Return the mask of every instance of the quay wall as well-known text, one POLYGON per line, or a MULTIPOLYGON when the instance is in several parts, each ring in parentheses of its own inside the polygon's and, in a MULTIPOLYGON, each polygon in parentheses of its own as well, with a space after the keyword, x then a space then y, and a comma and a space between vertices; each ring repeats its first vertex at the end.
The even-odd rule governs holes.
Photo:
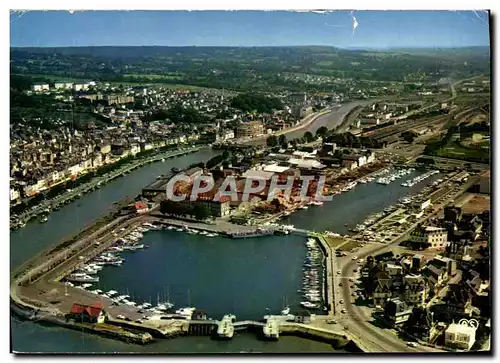
POLYGON ((11 301, 11 312, 24 319, 25 319, 46 325, 55 325, 64 327, 82 332, 98 334, 108 338, 121 340, 129 343, 140 344, 146 344, 152 342, 153 338, 150 333, 134 332, 122 329, 118 330, 111 329, 107 324, 94 324, 78 323, 61 316, 48 313, 43 313, 39 314, 39 310, 35 310, 28 307, 25 307, 11 301))
POLYGON ((280 334, 285 335, 295 335, 310 339, 322 341, 332 344, 336 348, 341 348, 356 352, 361 352, 365 351, 352 339, 347 332, 345 334, 312 327, 303 324, 293 323, 285 323, 280 325, 280 334))
POLYGON ((330 276, 333 276, 334 271, 331 271, 332 264, 331 266, 330 260, 335 256, 330 256, 330 248, 328 244, 321 235, 315 238, 317 240, 320 247, 324 255, 324 274, 323 278, 324 292, 324 303, 327 308, 329 313, 333 311, 333 305, 330 297, 334 295, 332 290, 333 288, 331 281, 330 276))

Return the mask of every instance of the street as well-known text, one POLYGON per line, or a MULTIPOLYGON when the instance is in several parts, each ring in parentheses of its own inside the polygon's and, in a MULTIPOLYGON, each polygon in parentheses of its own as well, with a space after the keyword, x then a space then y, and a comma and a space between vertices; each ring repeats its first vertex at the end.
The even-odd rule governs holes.
MULTIPOLYGON (((395 330, 383 328, 379 327, 373 323, 374 320, 371 315, 372 309, 354 304, 351 300, 351 293, 355 290, 350 287, 351 284, 356 284, 356 273, 354 273, 354 269, 362 267, 357 264, 358 259, 363 259, 370 255, 374 255, 382 252, 404 241, 409 232, 414 229, 417 225, 434 216, 445 206, 462 194, 475 182, 475 178, 471 178, 466 184, 462 185, 458 192, 452 195, 448 195, 446 199, 441 201, 434 209, 433 213, 420 219, 407 229, 404 234, 396 237, 386 244, 378 244, 369 243, 356 252, 356 260, 353 259, 353 255, 349 255, 338 259, 332 257, 332 266, 341 271, 341 275, 337 276, 337 270, 333 270, 334 296, 332 300, 332 304, 338 304, 335 309, 335 315, 340 317, 339 323, 348 327, 349 331, 355 336, 362 340, 364 344, 369 345, 374 352, 413 352, 417 351, 434 352, 441 352, 441 350, 425 346, 419 345, 416 348, 407 346, 404 341, 399 338, 395 330), (341 283, 342 283, 342 289, 335 289, 341 283), (343 308, 346 313, 341 313, 343 308), (336 295, 336 290, 340 290, 336 295), (352 279, 353 282, 348 281, 352 279)), ((336 254, 332 251, 334 257, 336 254)))

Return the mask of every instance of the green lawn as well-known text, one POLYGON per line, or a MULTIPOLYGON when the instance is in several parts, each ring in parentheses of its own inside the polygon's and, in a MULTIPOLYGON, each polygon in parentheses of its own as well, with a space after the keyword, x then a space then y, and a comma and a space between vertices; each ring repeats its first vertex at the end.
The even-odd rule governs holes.
POLYGON ((343 243, 347 241, 343 238, 335 237, 324 237, 325 240, 331 248, 336 248, 343 243))
POLYGON ((489 151, 484 149, 465 148, 454 141, 449 143, 438 151, 435 156, 454 158, 462 159, 466 160, 469 158, 477 159, 476 158, 489 160, 489 151))

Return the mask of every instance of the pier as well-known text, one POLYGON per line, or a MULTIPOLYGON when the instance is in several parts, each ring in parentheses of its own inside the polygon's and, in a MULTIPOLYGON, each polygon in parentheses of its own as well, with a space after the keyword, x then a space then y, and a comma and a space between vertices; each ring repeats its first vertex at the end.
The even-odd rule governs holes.
POLYGON ((224 316, 222 320, 218 324, 217 334, 219 338, 226 339, 230 339, 233 337, 234 333, 234 327, 233 323, 235 322, 236 318, 234 315, 229 315, 229 314, 224 316))
POLYGON ((280 324, 278 320, 273 318, 269 318, 266 322, 266 323, 263 329, 263 333, 266 338, 269 339, 277 340, 279 337, 279 328, 280 324))

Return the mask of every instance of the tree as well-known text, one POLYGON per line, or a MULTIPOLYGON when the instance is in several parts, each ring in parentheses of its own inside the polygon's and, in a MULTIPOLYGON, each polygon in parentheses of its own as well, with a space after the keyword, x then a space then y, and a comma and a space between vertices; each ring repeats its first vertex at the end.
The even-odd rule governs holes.
POLYGON ((278 140, 276 136, 274 135, 270 135, 266 140, 266 145, 269 147, 273 147, 278 145, 278 140))
POLYGON ((169 200, 162 200, 160 203, 160 212, 164 214, 173 214, 175 211, 175 204, 173 201, 169 200))
POLYGON ((286 136, 283 134, 279 136, 278 140, 278 144, 281 146, 287 146, 288 143, 287 140, 286 136))
POLYGON ((314 137, 312 133, 308 131, 304 133, 304 137, 307 143, 308 142, 312 142, 314 139, 314 137))
POLYGON ((316 132, 316 137, 322 137, 322 138, 327 134, 328 130, 328 128, 324 126, 323 126, 319 128, 318 128, 316 132))
POLYGON ((194 215, 197 220, 203 220, 207 219, 210 215, 209 211, 207 207, 201 204, 197 204, 193 207, 192 214, 194 215))

